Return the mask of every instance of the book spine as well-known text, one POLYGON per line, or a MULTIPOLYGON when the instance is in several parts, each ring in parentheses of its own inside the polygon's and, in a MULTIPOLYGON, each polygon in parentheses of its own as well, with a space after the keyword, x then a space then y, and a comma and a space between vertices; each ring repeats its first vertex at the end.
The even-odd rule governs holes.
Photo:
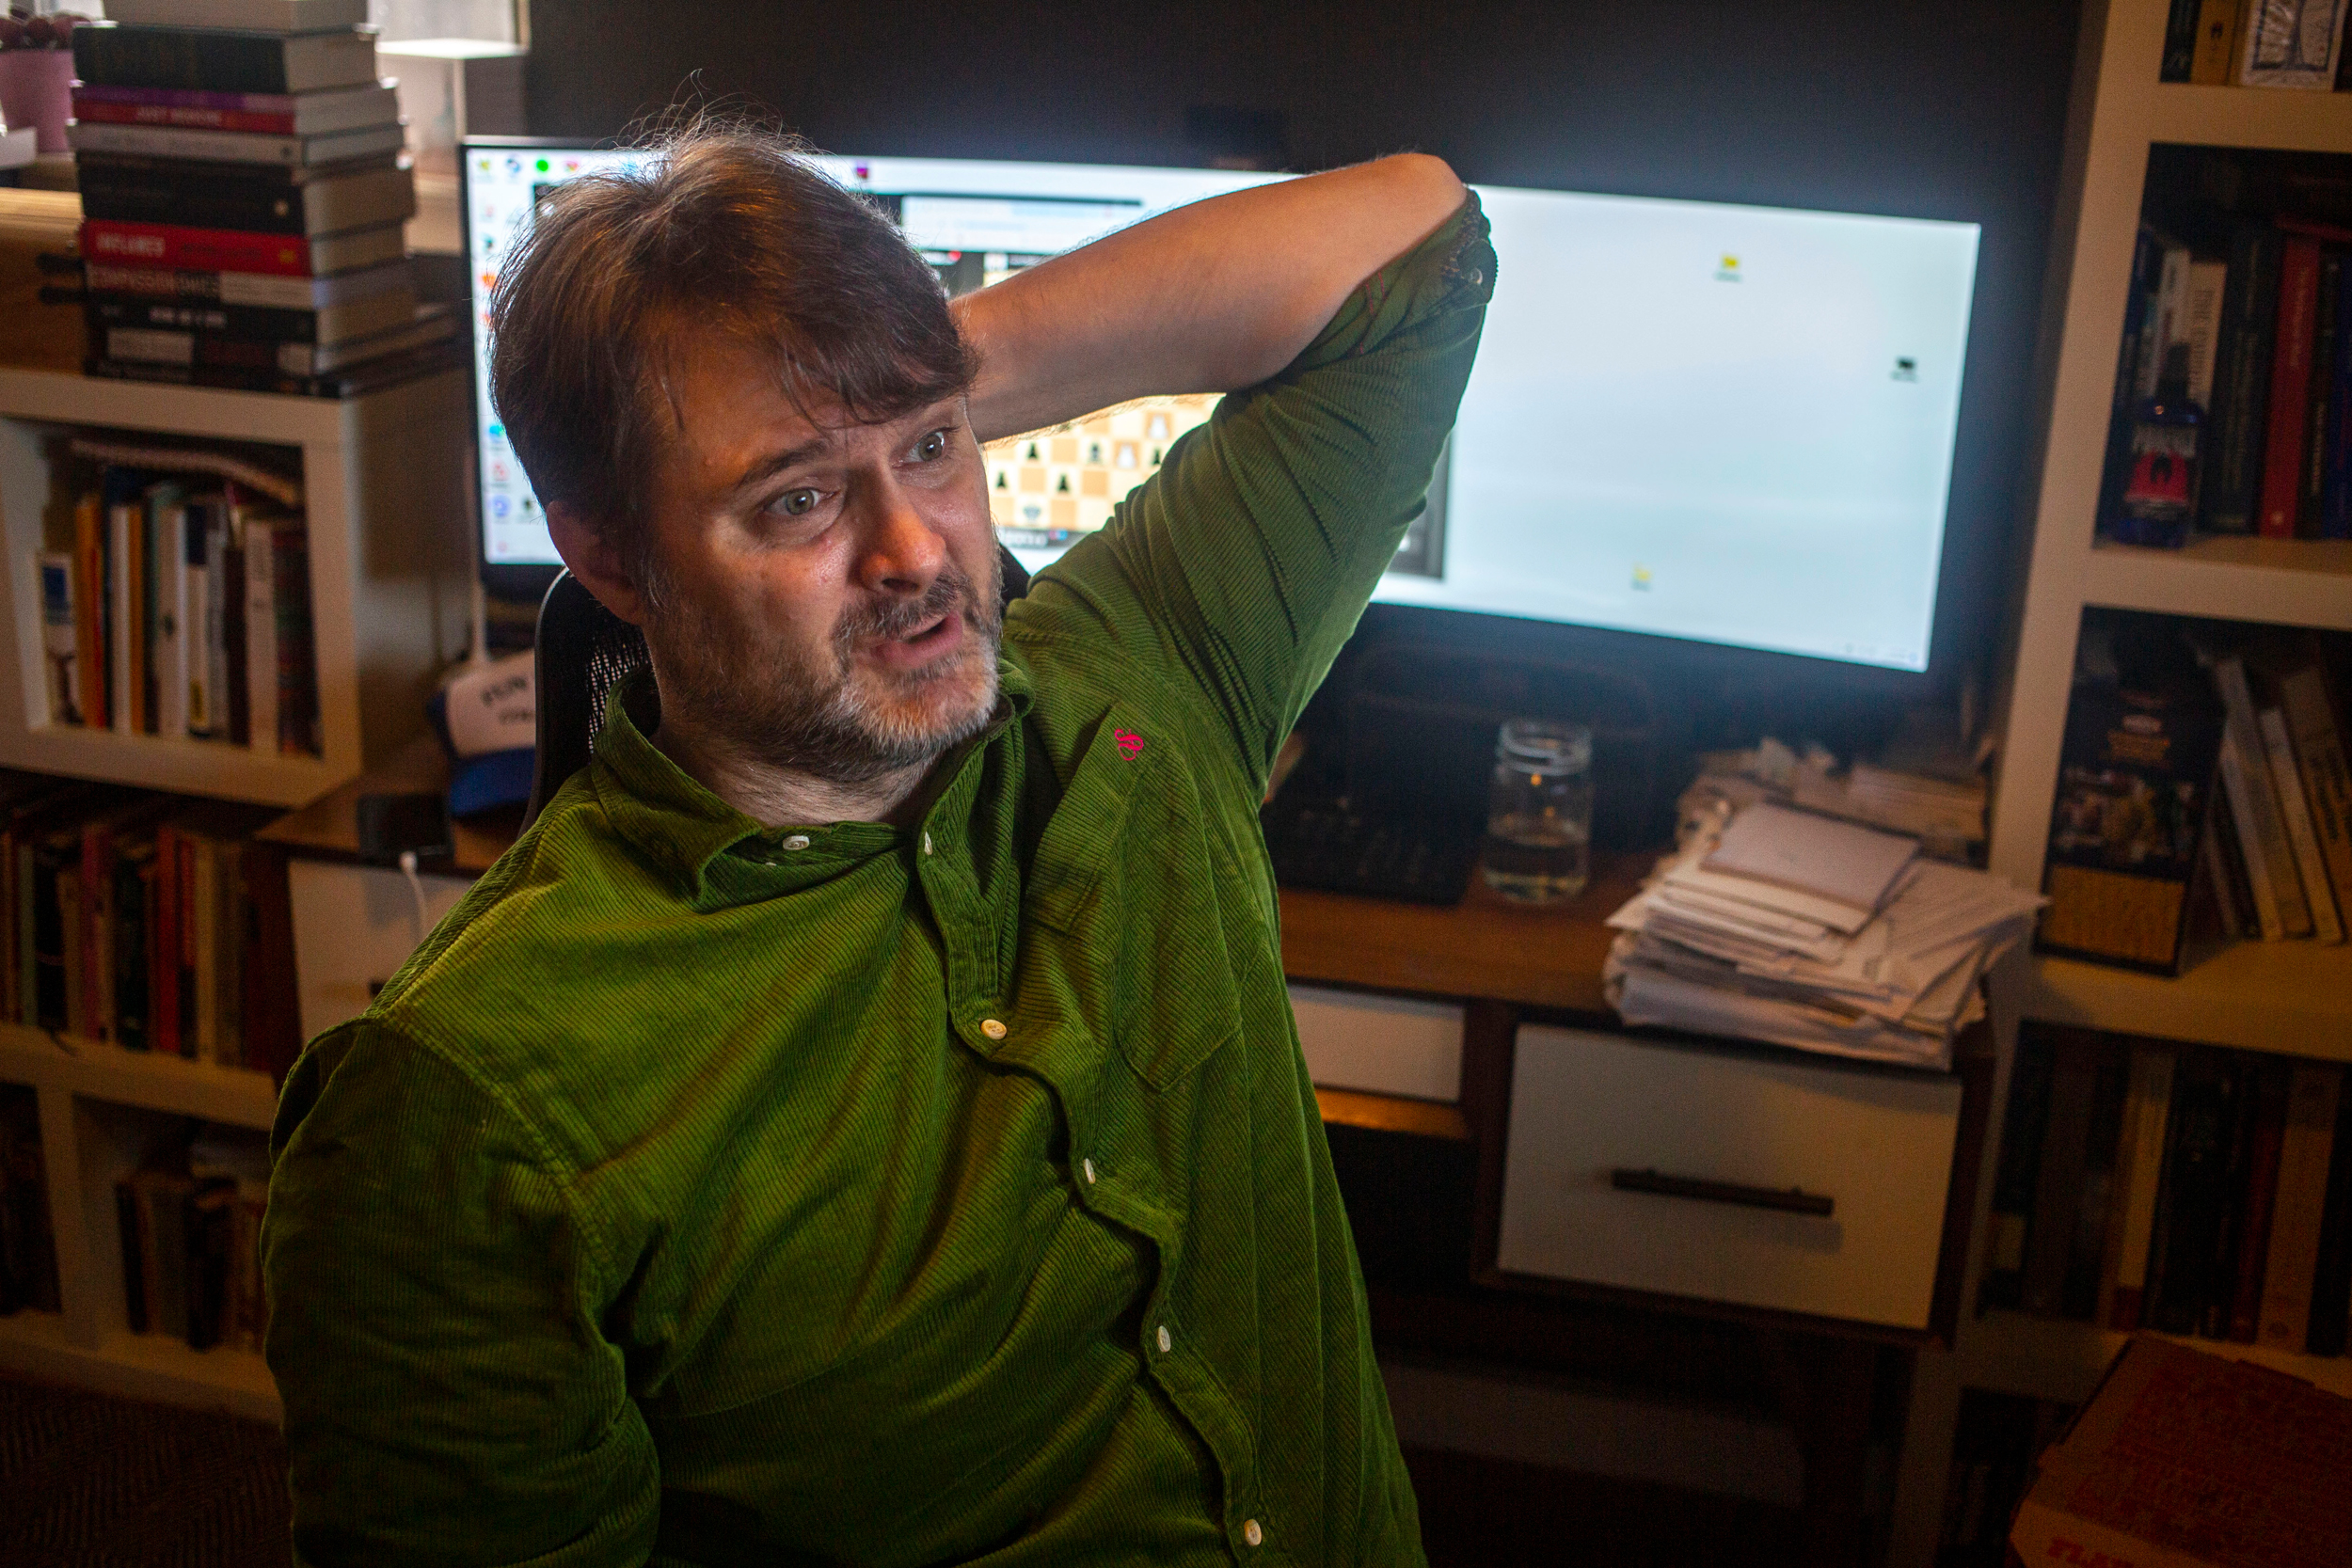
POLYGON ((30 1026, 29 1003, 32 980, 27 939, 31 923, 25 907, 24 863, 19 836, 12 828, 0 832, 0 875, 5 875, 5 904, 8 913, 8 937, 0 951, 5 951, 6 998, 0 1005, 0 1016, 10 1022, 30 1026))
POLYGON ((132 656, 132 617, 131 575, 127 569, 130 538, 137 507, 127 500, 108 507, 105 572, 109 657, 109 717, 111 727, 120 734, 132 734, 135 727, 135 666, 132 656))
POLYGON ((70 551, 44 551, 36 558, 36 570, 40 588, 45 683, 50 723, 56 724, 83 722, 78 663, 79 636, 72 593, 72 558, 70 551))
POLYGON ((296 528, 285 527, 276 533, 277 559, 273 580, 277 624, 279 750, 288 755, 322 755, 306 534, 296 528))
POLYGON ((274 528, 254 520, 244 531, 246 659, 247 734, 251 747, 273 755, 278 752, 278 659, 275 578, 277 556, 274 528))
POLYGON ((179 834, 167 822, 156 830, 153 895, 150 905, 152 937, 149 982, 151 1004, 151 1048, 160 1054, 185 1055, 181 1020, 179 955, 182 947, 179 834))
POLYGON ((2182 327, 2188 349, 2188 397, 2201 409, 2210 411, 2223 298, 2226 288, 2226 262, 2194 261, 2189 264, 2185 296, 2182 315, 2182 327))
POLYGON ((2104 527, 2117 518, 2131 471, 2131 441, 2140 369, 2154 330, 2151 284, 2161 267, 2162 246, 2154 235, 2143 229, 2137 238, 2115 380, 2111 396, 2110 420, 2096 515, 2104 527))
POLYGON ((2282 1139, 2261 1298, 2257 1342, 2280 1351, 2301 1352, 2307 1338, 2333 1135, 2344 1073, 2339 1065, 2305 1062, 2294 1067, 2282 1139))
POLYGON ((217 587, 210 568, 215 506, 211 501, 192 502, 186 510, 184 544, 188 604, 192 618, 188 665, 189 679, 187 704, 189 735, 199 737, 213 738, 218 731, 218 680, 226 656, 221 651, 221 616, 217 587))
POLYGON ((75 513, 74 589, 80 643, 77 657, 81 678, 83 723, 91 728, 106 728, 109 711, 107 648, 105 634, 104 521, 102 498, 94 493, 80 498, 75 513))
POLYGON ((112 1040, 119 1038, 116 1026, 114 946, 115 939, 112 832, 102 822, 85 827, 80 872, 83 922, 78 937, 83 957, 85 990, 88 1001, 91 1037, 112 1040))
POLYGON ((119 329, 212 335, 219 339, 270 343, 310 343, 318 341, 322 314, 315 310, 187 305, 127 296, 108 296, 85 300, 85 317, 94 336, 119 329))
POLYGON ((2352 1314, 2352 1092, 2340 1092, 2329 1162, 2329 1168, 2304 1349, 2313 1355, 2333 1356, 2345 1353, 2348 1314, 2352 1314))
POLYGON ((2070 1032, 2058 1037, 2025 1264, 2021 1304, 2026 1311, 2045 1317, 2058 1315, 2084 1180, 2087 1145, 2098 1085, 2100 1053, 2094 1040, 2070 1032))
POLYGON ((203 1042, 199 1040, 196 959, 198 945, 196 916, 198 891, 196 872, 197 844, 184 835, 174 833, 178 862, 177 886, 180 908, 177 919, 179 976, 176 987, 182 1055, 202 1059, 203 1042))
POLYGON ((2236 230, 2227 269, 2221 325, 2217 346, 2207 475, 2201 500, 2201 524, 2209 532, 2252 533, 2257 519, 2279 289, 2285 236, 2266 226, 2246 225, 2236 230))
POLYGON ((151 1321, 147 1303, 145 1249, 142 1243, 143 1215, 138 1194, 133 1182, 119 1180, 115 1186, 116 1212, 123 1276, 126 1328, 135 1335, 151 1332, 151 1321))
POLYGON ((2295 534, 2301 488, 2302 449, 2307 428, 2309 385, 2312 376, 2320 257, 2319 241, 2305 235, 2288 236, 2282 261, 2262 483, 2258 531, 2263 537, 2290 538, 2295 534))
POLYGON ((135 858, 119 857, 113 865, 109 935, 114 1013, 113 1038, 123 1050, 151 1051, 146 977, 152 964, 146 896, 151 886, 151 870, 135 858))
POLYGON ((220 996, 218 961, 219 845, 208 838, 194 840, 191 924, 195 985, 195 1021, 199 1061, 223 1063, 219 1029, 220 996))
POLYGON ((183 110, 215 110, 293 117, 301 101, 294 95, 219 92, 198 89, 94 86, 84 84, 73 90, 72 103, 77 118, 96 118, 84 113, 85 109, 103 104, 116 109, 151 108, 183 110))
POLYGON ((52 887, 58 912, 58 947, 62 982, 62 1014, 66 1032, 81 1038, 94 1037, 95 1031, 87 992, 83 940, 84 908, 77 860, 58 863, 52 887))
POLYGON ((292 138, 297 135, 296 116, 291 111, 260 111, 159 103, 125 103, 76 95, 74 116, 83 123, 200 130, 292 138))
POLYGON ((77 30, 72 44, 77 78, 88 85, 280 94, 373 79, 373 36, 355 34, 348 44, 336 38, 321 47, 303 42, 316 35, 279 35, 204 29, 94 27, 77 30))
MULTIPOLYGON (((2259 901, 2274 909, 2282 936, 2298 937, 2312 933, 2311 918, 2280 810, 2242 659, 2233 657, 2217 663, 2214 673, 2227 711, 2223 757, 2225 779, 2237 818, 2239 840, 2259 901)), ((2272 940, 2268 916, 2264 921, 2265 940, 2272 940)))
POLYGON ((2257 714, 2271 775, 2280 799, 2280 811, 2311 915, 2315 938, 2325 943, 2342 943, 2345 939, 2345 928, 2330 888, 2324 857, 2304 793, 2300 773, 2281 711, 2265 707, 2257 714))
POLYGON ((2319 526, 2330 451, 2328 435, 2333 414, 2332 395, 2336 372, 2334 353, 2339 336, 2338 305, 2344 269, 2343 253, 2331 251, 2323 253, 2315 309, 2313 356, 2307 400, 2302 486, 2295 527, 2298 536, 2315 536, 2319 526))
POLYGON ((157 1176, 141 1183, 149 1217, 148 1234, 153 1243, 151 1249, 151 1308, 160 1303, 160 1310, 151 1312, 162 1333, 185 1340, 189 1328, 187 1286, 189 1250, 184 1210, 185 1180, 157 1176))
POLYGON ((2195 1330, 2201 1338, 2227 1338, 2233 1310, 2240 1241, 2248 1215, 2249 1182, 2259 1082, 2263 1068, 2261 1057, 2233 1053, 2228 1067, 2233 1087, 2224 1132, 2224 1155, 2217 1183, 2219 1212, 2218 1222, 2213 1230, 2207 1291, 2195 1330))
POLYGON ((2347 763, 2342 732, 2335 719, 2321 669, 2312 663, 2282 674, 2279 686, 2308 804, 2339 911, 2352 922, 2352 763, 2347 763))
POLYGON ((2240 18, 2240 0, 2202 0, 2200 9, 2195 55, 2189 81, 2202 85, 2227 85, 2231 73, 2232 45, 2235 40, 2240 18))
POLYGON ((303 236, 89 219, 82 225, 82 254, 95 259, 178 270, 208 270, 306 277, 312 272, 310 242, 303 236))
POLYGON ((2039 1031, 2021 1032, 2013 1057, 2008 1103, 1988 1225, 1987 1254, 1979 1286, 1979 1309, 2019 1307, 2023 1298, 2023 1280, 2042 1141, 2042 1129, 2049 1106, 2051 1078, 2055 1069, 2055 1049, 2039 1031))
POLYGON ((2172 1087, 2174 1053, 2160 1047, 2140 1047, 2134 1051, 2126 1113, 2131 1122, 2131 1160, 2121 1182, 2122 1198, 2115 1284, 2107 1317, 2109 1326, 2126 1331, 2137 1328, 2141 1320, 2172 1087))
POLYGON ((2256 1069, 2254 1094, 2249 1105, 2248 1150, 2236 1235, 2227 1336, 2233 1342, 2253 1343, 2256 1339, 2292 1076, 2289 1065, 2273 1061, 2256 1069))
POLYGON ((245 570, 242 544, 242 524, 231 502, 222 508, 226 515, 222 546, 215 555, 221 614, 222 678, 216 688, 225 712, 227 740, 242 746, 249 742, 246 661, 246 639, 245 625, 245 570))
POLYGON ((134 734, 153 734, 152 684, 153 615, 152 580, 148 546, 151 522, 150 508, 143 498, 130 509, 127 520, 127 548, 120 566, 126 582, 128 672, 127 683, 132 730, 134 734))
POLYGON ((2164 1183, 2169 1215, 2163 1240, 2163 1267, 2153 1306, 2153 1326, 2169 1333, 2192 1334, 2199 1330, 2215 1291, 2213 1268, 2229 1197, 2224 1180, 2235 1117, 2237 1084, 2229 1065, 2214 1053, 2196 1052, 2183 1064, 2174 1103, 2164 1183))
POLYGON ((189 671, 187 630, 190 626, 185 537, 188 505, 176 501, 160 509, 156 515, 152 556, 159 573, 155 651, 156 732, 168 738, 182 738, 189 733, 187 711, 189 671))

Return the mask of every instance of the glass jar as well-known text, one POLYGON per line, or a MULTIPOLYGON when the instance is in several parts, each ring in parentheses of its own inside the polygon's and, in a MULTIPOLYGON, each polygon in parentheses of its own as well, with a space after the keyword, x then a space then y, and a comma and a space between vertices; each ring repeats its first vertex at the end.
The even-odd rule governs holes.
POLYGON ((1547 903, 1576 897, 1587 886, 1593 794, 1590 730, 1584 725, 1540 720, 1513 720, 1500 727, 1490 788, 1489 816, 1482 857, 1482 874, 1487 885, 1507 897, 1527 903, 1547 903))

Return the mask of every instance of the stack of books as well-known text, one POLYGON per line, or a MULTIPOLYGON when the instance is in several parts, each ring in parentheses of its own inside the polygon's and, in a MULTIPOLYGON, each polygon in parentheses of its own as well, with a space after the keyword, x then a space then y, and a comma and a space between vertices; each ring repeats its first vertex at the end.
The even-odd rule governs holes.
POLYGON ((2343 1064, 2028 1024, 2020 1030, 1990 1212, 1979 1306, 2128 1330, 2146 1328, 2331 1357, 2344 1354, 2352 1323, 2352 1102, 2343 1064))
POLYGON ((39 1125, 37 1092, 28 1085, 0 1084, 0 1317, 26 1308, 56 1313, 61 1307, 44 1158, 39 1125))
POLYGON ((1766 802, 1719 809, 1689 825, 1685 844, 1608 923, 1621 931, 1604 968, 1608 997, 1628 1024, 1657 1025, 1913 1066, 1949 1068, 1954 1037, 1984 1012, 1979 981, 1996 958, 2026 937, 2042 900, 1983 872, 1922 858, 1915 840, 1766 802))
POLYGON ((185 1149, 163 1151, 115 1185, 122 1253, 126 1323, 133 1332, 184 1340, 191 1349, 259 1350, 268 1319, 259 1260, 258 1235, 266 1196, 268 1159, 263 1135, 240 1129, 205 1125, 185 1149))
POLYGON ((72 536, 51 538, 35 563, 41 591, 48 721, 173 740, 197 739, 244 746, 262 754, 313 756, 323 754, 307 538, 299 484, 237 454, 75 437, 71 452, 94 464, 95 482, 83 491, 71 515, 72 536))
POLYGON ((91 374, 323 396, 347 396, 457 363, 454 317, 446 308, 419 308, 403 230, 416 205, 393 83, 376 78, 375 34, 362 25, 366 0, 119 0, 112 24, 76 29, 73 145, 85 214, 81 234, 91 374))

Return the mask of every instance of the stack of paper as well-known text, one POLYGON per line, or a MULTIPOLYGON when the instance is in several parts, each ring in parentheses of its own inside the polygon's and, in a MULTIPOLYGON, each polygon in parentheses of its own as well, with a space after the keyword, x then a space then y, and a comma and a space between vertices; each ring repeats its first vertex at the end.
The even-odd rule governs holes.
POLYGON ((1752 751, 1709 753, 1681 803, 1686 812, 1724 800, 1737 807, 1764 800, 1790 803, 1814 813, 1851 820, 1922 838, 1924 852, 1942 860, 1965 861, 1969 848, 1985 839, 1986 788, 1981 777, 1954 780, 1857 762, 1841 772, 1834 755, 1816 746, 1800 754, 1769 736, 1752 751))
POLYGON ((1663 1025, 1855 1056, 1920 1065, 1949 1066, 1952 1037, 1982 1011, 1978 981, 1991 963, 2027 934, 2042 899, 1988 874, 1920 858, 1915 841, 1766 802, 1701 817, 1681 849, 1662 862, 1638 895, 1610 918, 1620 932, 1605 970, 1610 998, 1628 1023, 1663 1025))

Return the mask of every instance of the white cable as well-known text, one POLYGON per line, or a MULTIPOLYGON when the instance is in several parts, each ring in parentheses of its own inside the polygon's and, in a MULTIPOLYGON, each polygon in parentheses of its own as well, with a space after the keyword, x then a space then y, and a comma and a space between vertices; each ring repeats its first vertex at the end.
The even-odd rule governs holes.
POLYGON ((418 870, 418 857, 415 849, 405 849, 399 855, 398 863, 406 879, 413 896, 415 911, 415 943, 421 946, 431 926, 428 914, 426 896, 418 870))

